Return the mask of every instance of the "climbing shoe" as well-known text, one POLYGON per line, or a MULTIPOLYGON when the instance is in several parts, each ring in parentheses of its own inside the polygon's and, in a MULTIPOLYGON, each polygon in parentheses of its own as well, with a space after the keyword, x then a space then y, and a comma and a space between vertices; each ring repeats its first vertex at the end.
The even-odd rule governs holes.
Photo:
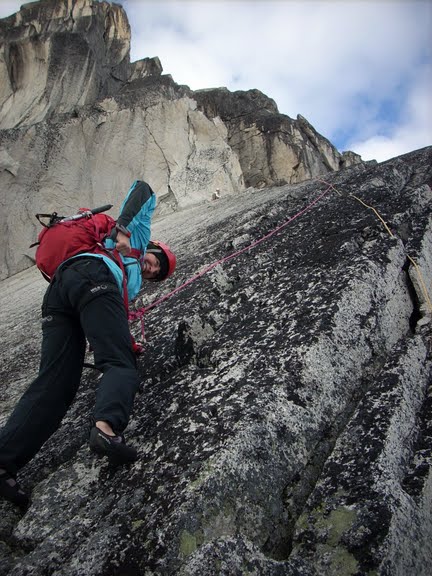
POLYGON ((6 470, 0 468, 0 496, 18 506, 23 510, 27 509, 30 503, 30 498, 21 488, 14 477, 9 474, 6 470))
POLYGON ((116 466, 131 463, 137 460, 138 455, 136 449, 126 445, 123 436, 109 436, 95 426, 90 430, 90 440, 89 442, 91 451, 99 455, 108 457, 109 463, 116 466))

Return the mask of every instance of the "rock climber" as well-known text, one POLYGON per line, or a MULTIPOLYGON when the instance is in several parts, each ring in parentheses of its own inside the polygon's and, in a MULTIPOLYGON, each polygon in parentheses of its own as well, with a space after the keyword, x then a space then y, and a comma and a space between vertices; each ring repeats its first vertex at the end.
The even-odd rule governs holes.
POLYGON ((89 445, 92 452, 107 457, 111 465, 129 464, 137 459, 137 449, 126 444, 123 433, 128 423, 139 382, 136 366, 136 359, 123 296, 125 285, 129 300, 133 300, 141 289, 142 279, 161 282, 173 273, 176 265, 176 257, 166 245, 150 240, 150 224, 156 201, 154 192, 146 182, 136 180, 122 205, 113 236, 105 241, 106 248, 116 248, 123 262, 122 267, 106 253, 81 253, 65 261, 57 268, 44 297, 42 307, 42 347, 39 374, 22 396, 0 433, 0 496, 25 509, 29 504, 29 497, 16 481, 16 475, 36 454, 49 437, 58 429, 76 394, 82 373, 87 339, 94 354, 95 365, 103 374, 98 386, 91 422, 89 445), (129 257, 133 248, 141 252, 139 259, 129 257))

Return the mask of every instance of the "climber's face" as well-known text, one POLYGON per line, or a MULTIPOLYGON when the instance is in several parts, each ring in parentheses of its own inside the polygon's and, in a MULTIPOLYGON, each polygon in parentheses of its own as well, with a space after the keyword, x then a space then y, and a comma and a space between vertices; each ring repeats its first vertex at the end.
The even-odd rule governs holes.
POLYGON ((141 261, 142 275, 143 279, 153 279, 157 277, 160 272, 160 263, 158 258, 152 253, 146 253, 141 261))

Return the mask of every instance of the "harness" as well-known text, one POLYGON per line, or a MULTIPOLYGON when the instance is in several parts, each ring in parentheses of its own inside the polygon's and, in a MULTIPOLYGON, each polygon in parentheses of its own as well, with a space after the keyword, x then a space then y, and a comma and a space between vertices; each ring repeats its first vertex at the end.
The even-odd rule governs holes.
MULTIPOLYGON (((122 281, 123 293, 123 298, 124 304, 128 318, 128 320, 130 319, 129 302, 127 286, 127 274, 126 267, 122 260, 120 253, 116 249, 112 250, 108 250, 100 244, 101 253, 102 252, 114 260, 121 270, 123 279, 122 281)), ((132 342, 132 346, 134 351, 137 355, 141 354, 144 350, 144 346, 136 342, 132 334, 130 334, 132 342)), ((138 249, 132 248, 130 253, 127 256, 131 258, 135 258, 138 262, 142 256, 142 252, 138 249)))

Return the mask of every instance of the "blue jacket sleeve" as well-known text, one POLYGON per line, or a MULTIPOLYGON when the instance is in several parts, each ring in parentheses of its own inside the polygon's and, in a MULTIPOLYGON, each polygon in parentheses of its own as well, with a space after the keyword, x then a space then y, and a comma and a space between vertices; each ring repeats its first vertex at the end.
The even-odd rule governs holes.
MULTIPOLYGON (((131 234, 130 243, 132 247, 138 249, 145 254, 150 237, 151 220, 156 204, 156 197, 152 189, 147 183, 137 180, 132 185, 120 209, 120 215, 117 221, 118 223, 128 229, 131 234)), ((121 256, 127 272, 127 288, 129 300, 133 300, 137 295, 141 287, 142 281, 141 270, 139 262, 135 259, 121 256)), ((108 264, 115 275, 121 291, 123 290, 122 285, 122 276, 119 268, 114 262, 107 258, 108 264)), ((115 241, 111 238, 105 240, 105 246, 110 249, 115 248, 115 241)))
POLYGON ((128 229, 131 234, 131 246, 145 253, 150 237, 151 220, 156 204, 156 198, 154 193, 150 186, 144 181, 136 180, 132 185, 121 207, 118 223, 128 229))

